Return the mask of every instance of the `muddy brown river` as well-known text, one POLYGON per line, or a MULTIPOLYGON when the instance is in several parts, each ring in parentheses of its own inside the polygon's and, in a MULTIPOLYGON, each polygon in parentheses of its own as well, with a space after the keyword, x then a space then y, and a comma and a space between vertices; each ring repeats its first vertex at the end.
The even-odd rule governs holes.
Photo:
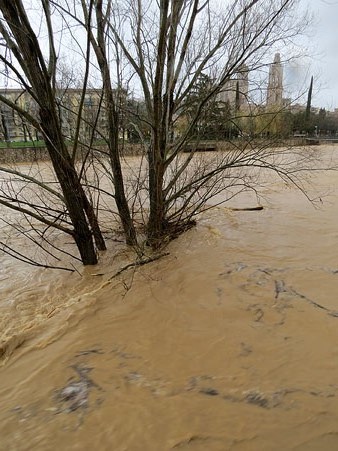
MULTIPOLYGON (((1 287, 0 450, 57 450, 224 451, 338 450, 338 172, 314 172, 311 176, 310 194, 319 199, 316 208, 299 192, 274 179, 262 189, 260 199, 246 194, 201 215, 196 227, 170 243, 163 258, 138 268, 130 268, 117 277, 112 276, 133 257, 121 245, 113 241, 97 267, 81 269, 81 274, 32 268, 1 254, 0 279, 1 287), (237 211, 230 209, 256 206, 258 202, 265 208, 261 211, 237 211)), ((333 157, 338 163, 338 147, 317 147, 323 158, 333 157)))

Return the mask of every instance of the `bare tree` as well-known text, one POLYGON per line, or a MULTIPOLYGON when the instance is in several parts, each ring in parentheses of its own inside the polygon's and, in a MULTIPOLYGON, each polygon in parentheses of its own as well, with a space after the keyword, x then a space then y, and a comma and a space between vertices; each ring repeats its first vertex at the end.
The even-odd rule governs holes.
MULTIPOLYGON (((99 222, 90 200, 93 190, 97 193, 101 189, 86 182, 85 169, 77 171, 74 163, 79 149, 86 93, 90 80, 101 94, 98 113, 90 124, 91 133, 86 158, 91 154, 95 135, 99 134, 107 142, 109 165, 102 159, 92 159, 96 173, 107 171, 113 185, 113 193, 106 193, 113 197, 127 244, 137 247, 140 243, 136 220, 144 222, 141 234, 146 232, 146 241, 154 249, 193 225, 195 216, 209 207, 209 201, 217 196, 216 202, 225 202, 243 190, 258 190, 260 173, 264 170, 274 171, 288 183, 292 183, 303 189, 301 174, 312 166, 309 157, 301 153, 296 157, 288 150, 273 151, 271 140, 257 141, 253 133, 242 130, 244 122, 263 112, 255 104, 255 99, 239 80, 268 67, 272 52, 294 40, 306 22, 292 13, 297 0, 231 0, 219 3, 212 0, 74 0, 41 0, 49 43, 49 58, 44 58, 37 38, 33 32, 22 0, 0 1, 0 11, 3 17, 0 30, 6 50, 0 58, 39 106, 39 118, 32 118, 26 110, 19 112, 43 134, 74 230, 73 234, 84 263, 96 262, 92 234, 98 248, 104 248, 99 222), (52 21, 52 6, 67 29, 83 61, 83 90, 78 109, 73 150, 70 156, 62 132, 56 96, 57 58, 52 21), (146 160, 142 158, 138 168, 122 168, 119 128, 122 118, 139 133, 146 160), (209 155, 199 153, 203 136, 201 124, 209 125, 215 111, 217 122, 226 121, 231 125, 226 148, 209 155), (132 86, 142 100, 139 108, 129 107, 119 101, 127 86, 132 86), (98 129, 99 110, 106 113, 107 133, 98 129), (201 79, 208 81, 196 96, 196 88, 201 79), (135 209, 142 214, 136 218, 135 209)), ((18 110, 18 106, 1 97, 4 104, 18 110)), ((266 130, 278 114, 274 111, 266 125, 266 130)))
POLYGON ((39 130, 44 138, 55 173, 63 194, 63 198, 73 227, 71 234, 75 241, 84 264, 94 264, 98 261, 93 241, 93 235, 98 249, 105 249, 105 245, 94 210, 86 195, 74 165, 74 161, 68 151, 62 131, 57 105, 56 78, 57 60, 50 4, 48 0, 41 1, 48 40, 49 53, 48 62, 44 57, 39 41, 28 16, 24 3, 20 0, 9 2, 0 0, 0 10, 2 17, 0 23, 0 31, 3 45, 6 49, 0 54, 0 59, 7 70, 14 74, 24 90, 26 90, 38 106, 38 117, 32 117, 28 111, 24 110, 3 95, 0 99, 4 104, 17 111, 39 130))
MULTIPOLYGON (((251 72, 266 66, 268 53, 281 42, 285 44, 295 37, 304 24, 294 20, 291 12, 296 2, 292 0, 279 0, 275 2, 264 0, 234 0, 219 6, 211 1, 160 0, 156 3, 147 0, 107 2, 106 23, 106 45, 112 49, 119 48, 127 62, 126 71, 137 79, 136 83, 143 95, 146 113, 144 120, 150 125, 151 137, 147 147, 148 173, 149 216, 147 226, 148 242, 155 248, 160 246, 166 236, 174 236, 192 225, 193 216, 204 208, 208 199, 235 183, 250 187, 249 178, 237 174, 236 167, 266 167, 281 174, 289 174, 285 167, 270 163, 271 152, 267 150, 267 143, 260 147, 250 142, 242 144, 240 149, 236 143, 232 154, 216 156, 213 163, 193 165, 196 155, 193 150, 188 156, 182 154, 193 137, 198 146, 199 137, 192 133, 197 122, 209 107, 211 101, 217 100, 223 90, 228 88, 230 82, 244 66, 251 72), (192 115, 189 100, 199 78, 204 72, 213 81, 194 104, 192 115), (184 125, 177 134, 177 125, 180 120, 184 125)), ((102 2, 94 1, 95 5, 101 9, 102 2)), ((236 100, 236 83, 233 89, 236 100)))

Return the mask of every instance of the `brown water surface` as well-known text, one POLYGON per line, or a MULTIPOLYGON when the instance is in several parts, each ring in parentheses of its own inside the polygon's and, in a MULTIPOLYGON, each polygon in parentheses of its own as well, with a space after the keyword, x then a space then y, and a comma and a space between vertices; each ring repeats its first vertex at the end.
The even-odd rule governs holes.
MULTIPOLYGON (((2 256, 0 275, 1 282, 0 325, 2 334, 0 380, 0 450, 7 450, 201 450, 205 451, 232 450, 338 450, 338 227, 338 172, 312 174, 312 195, 326 194, 317 210, 295 189, 286 188, 282 182, 274 180, 264 188, 260 202, 264 207, 263 211, 235 211, 222 207, 203 213, 197 226, 170 244, 168 256, 142 267, 126 271, 116 278, 110 277, 132 257, 113 241, 97 267, 83 270, 82 276, 31 268, 2 256)), ((235 199, 226 207, 250 207, 257 205, 257 198, 247 195, 235 199)), ((319 149, 325 157, 338 149, 331 147, 319 149)))

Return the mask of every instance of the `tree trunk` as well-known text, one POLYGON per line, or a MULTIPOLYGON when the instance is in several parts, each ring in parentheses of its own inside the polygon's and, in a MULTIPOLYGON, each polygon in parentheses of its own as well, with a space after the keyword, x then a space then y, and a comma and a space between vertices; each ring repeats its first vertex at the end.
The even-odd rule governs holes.
POLYGON ((106 94, 106 101, 108 110, 109 132, 109 150, 110 164, 113 172, 115 193, 115 200, 127 244, 131 246, 137 246, 137 240, 135 228, 130 213, 130 211, 124 189, 123 177, 119 152, 118 135, 118 126, 117 113, 114 109, 114 102, 110 84, 104 87, 106 94))
POLYGON ((4 141, 8 142, 10 138, 9 135, 7 123, 7 119, 5 115, 5 112, 1 111, 1 121, 3 130, 4 140, 4 141))
POLYGON ((43 129, 46 135, 46 146, 50 156, 56 175, 61 187, 72 224, 74 228, 73 236, 79 251, 83 265, 93 265, 97 263, 97 257, 94 246, 91 232, 88 225, 85 213, 85 206, 83 200, 85 195, 70 157, 64 143, 61 132, 56 119, 56 115, 51 108, 40 108, 40 116, 43 129))
POLYGON ((105 100, 105 106, 107 109, 109 142, 109 151, 110 161, 113 175, 115 194, 115 200, 119 215, 125 235, 126 244, 136 246, 137 244, 137 238, 135 229, 131 215, 130 210, 125 193, 123 176, 120 159, 118 137, 119 117, 113 92, 110 73, 110 69, 106 51, 106 32, 105 28, 106 20, 103 13, 103 4, 102 0, 98 0, 96 4, 97 34, 97 42, 92 34, 90 34, 91 42, 95 51, 102 77, 105 100))
POLYGON ((83 194, 83 199, 85 212, 92 230, 93 235, 97 249, 101 251, 105 251, 106 250, 106 246, 101 230, 99 226, 98 219, 93 207, 93 205, 89 202, 88 198, 85 193, 82 186, 81 185, 81 190, 83 194))
POLYGON ((156 145, 155 145, 150 148, 149 155, 149 192, 150 208, 147 231, 148 242, 154 250, 155 249, 159 248, 163 239, 163 235, 165 232, 165 202, 163 190, 164 164, 160 154, 160 152, 156 145))
POLYGON ((88 20, 87 29, 91 43, 95 52, 102 77, 105 102, 105 106, 107 110, 109 143, 108 141, 110 162, 113 174, 114 188, 114 196, 119 215, 125 235, 126 244, 136 246, 137 244, 137 237, 130 210, 125 193, 123 176, 120 159, 118 137, 119 117, 116 106, 116 101, 114 97, 111 80, 109 63, 106 50, 106 32, 107 18, 103 11, 103 0, 98 0, 95 5, 97 25, 97 39, 95 39, 90 28, 90 11, 83 5, 85 14, 88 20))

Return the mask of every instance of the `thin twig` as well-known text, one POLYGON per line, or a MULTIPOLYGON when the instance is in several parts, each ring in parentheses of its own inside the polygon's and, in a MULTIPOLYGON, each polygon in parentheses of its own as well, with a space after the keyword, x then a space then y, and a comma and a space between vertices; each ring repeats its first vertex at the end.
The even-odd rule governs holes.
POLYGON ((124 266, 118 270, 115 274, 108 279, 108 281, 111 281, 125 271, 131 268, 142 266, 160 259, 163 257, 167 256, 171 253, 167 252, 166 252, 153 256, 154 257, 142 258, 137 260, 124 266))

